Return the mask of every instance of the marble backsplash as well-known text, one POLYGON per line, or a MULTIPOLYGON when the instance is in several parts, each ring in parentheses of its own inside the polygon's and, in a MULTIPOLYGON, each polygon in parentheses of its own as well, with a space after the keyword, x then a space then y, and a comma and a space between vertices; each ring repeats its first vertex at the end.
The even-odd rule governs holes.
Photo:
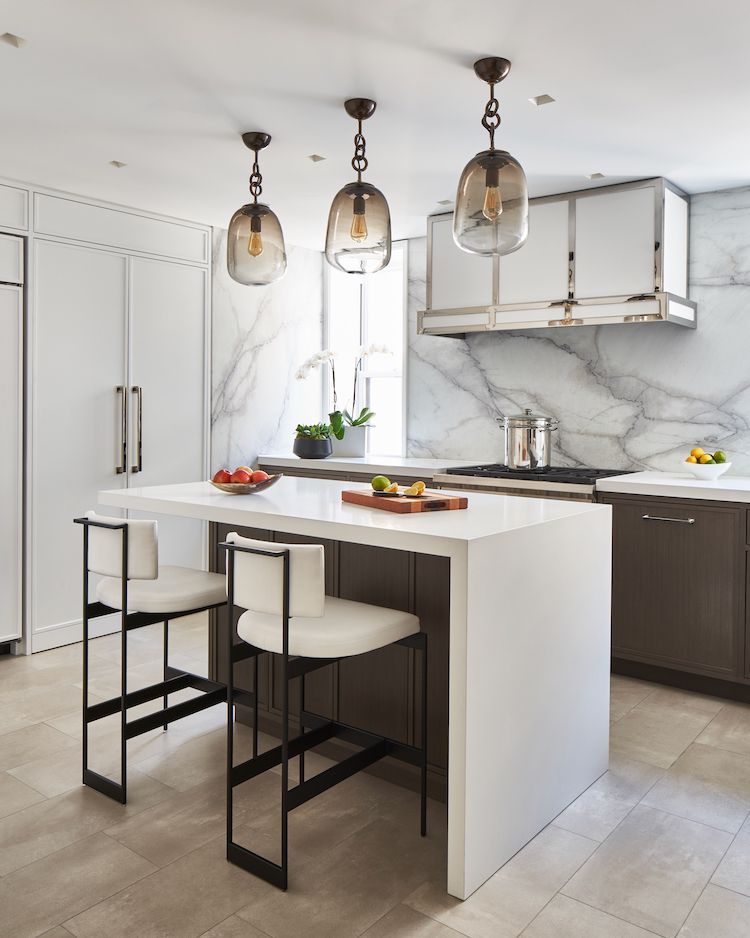
POLYGON ((288 270, 280 281, 266 287, 249 287, 238 284, 229 277, 226 268, 226 230, 214 229, 212 365, 212 471, 221 466, 253 465, 259 452, 290 451, 297 422, 316 422, 320 419, 321 398, 311 394, 310 383, 295 381, 294 374, 300 363, 312 352, 322 347, 322 253, 292 246, 288 251, 288 270))
POLYGON ((733 463, 733 473, 750 474, 750 187, 693 196, 691 210, 690 297, 698 303, 698 329, 690 330, 668 324, 616 325, 576 329, 473 335, 464 340, 416 335, 416 312, 425 305, 425 239, 411 241, 409 256, 408 454, 490 462, 501 459, 501 439, 494 419, 499 412, 516 413, 526 407, 559 418, 560 429, 554 436, 554 462, 559 465, 583 465, 600 468, 676 470, 692 445, 725 449, 733 463))

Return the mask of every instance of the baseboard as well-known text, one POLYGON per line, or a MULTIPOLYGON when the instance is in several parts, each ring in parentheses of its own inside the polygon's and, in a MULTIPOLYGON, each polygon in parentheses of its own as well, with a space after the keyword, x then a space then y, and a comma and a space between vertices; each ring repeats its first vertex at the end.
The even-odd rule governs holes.
POLYGON ((664 684, 686 690, 743 702, 750 703, 750 684, 744 684, 643 663, 620 658, 612 658, 612 673, 664 684))
MULTIPOLYGON (((83 638, 83 631, 81 619, 48 627, 31 632, 31 646, 32 654, 71 644, 80 643, 83 638)), ((95 638, 120 631, 120 618, 119 614, 98 617, 89 623, 89 638, 95 638)))

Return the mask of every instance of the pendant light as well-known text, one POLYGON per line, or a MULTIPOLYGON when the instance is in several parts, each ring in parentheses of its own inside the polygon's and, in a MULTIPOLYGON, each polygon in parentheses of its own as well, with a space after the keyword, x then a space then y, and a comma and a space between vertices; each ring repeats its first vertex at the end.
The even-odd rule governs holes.
POLYGON ((253 201, 239 208, 232 217, 228 230, 227 261, 229 275, 237 282, 247 285, 262 285, 274 282, 282 277, 286 270, 286 255, 283 234, 277 217, 266 204, 257 202, 262 192, 262 178, 259 168, 258 153, 270 143, 271 135, 260 132, 249 132, 241 135, 246 146, 255 152, 249 186, 253 201))
POLYGON ((495 95, 495 85, 506 77, 511 67, 510 61, 500 57, 487 57, 474 62, 474 71, 478 77, 489 84, 490 96, 485 108, 482 124, 489 134, 490 148, 477 153, 465 167, 459 181, 456 199, 453 226, 453 238, 458 247, 469 253, 484 255, 506 255, 523 246, 528 234, 528 194, 525 174, 520 164, 507 151, 495 149, 494 140, 495 131, 500 124, 499 103, 495 95))
POLYGON ((389 264, 391 253, 391 228, 389 207, 384 195, 375 187, 362 181, 362 174, 369 164, 365 154, 366 144, 361 124, 375 112, 376 102, 366 98, 354 98, 346 101, 344 106, 348 114, 358 122, 358 129, 354 139, 355 149, 351 164, 357 175, 357 181, 346 184, 336 195, 330 209, 327 228, 325 252, 328 263, 344 272, 360 274, 377 272, 389 264))

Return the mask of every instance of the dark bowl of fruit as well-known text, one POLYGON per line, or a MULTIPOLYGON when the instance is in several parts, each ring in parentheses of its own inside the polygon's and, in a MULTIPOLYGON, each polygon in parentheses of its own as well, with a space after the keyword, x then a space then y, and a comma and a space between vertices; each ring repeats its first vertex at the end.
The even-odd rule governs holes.
POLYGON ((263 491, 271 487, 282 477, 281 473, 270 475, 262 470, 255 470, 246 466, 239 466, 231 473, 226 469, 219 469, 210 481, 212 485, 224 493, 235 495, 255 494, 263 491))

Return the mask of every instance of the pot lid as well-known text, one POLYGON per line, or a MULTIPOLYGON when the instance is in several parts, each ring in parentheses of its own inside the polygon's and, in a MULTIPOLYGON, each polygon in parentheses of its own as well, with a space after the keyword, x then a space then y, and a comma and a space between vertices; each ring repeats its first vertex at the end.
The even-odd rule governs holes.
POLYGON ((522 414, 507 416, 502 416, 498 419, 500 423, 508 427, 526 429, 552 429, 556 428, 559 422, 556 418, 534 413, 530 408, 525 408, 522 414))

